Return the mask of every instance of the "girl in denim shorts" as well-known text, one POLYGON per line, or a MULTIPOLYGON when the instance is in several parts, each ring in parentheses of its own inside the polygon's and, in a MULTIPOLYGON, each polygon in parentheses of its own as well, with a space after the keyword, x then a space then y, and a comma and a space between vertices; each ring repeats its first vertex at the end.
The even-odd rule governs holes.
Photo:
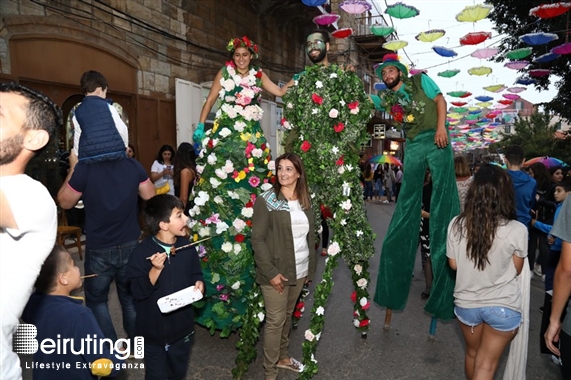
POLYGON ((499 360, 505 348, 517 334, 521 319, 522 298, 516 278, 522 270, 527 252, 528 228, 516 220, 516 215, 513 185, 506 171, 494 165, 484 165, 476 174, 467 194, 465 208, 462 213, 451 221, 448 228, 447 253, 449 264, 457 273, 454 293, 455 311, 466 343, 465 368, 467 379, 480 378, 493 379, 499 360))

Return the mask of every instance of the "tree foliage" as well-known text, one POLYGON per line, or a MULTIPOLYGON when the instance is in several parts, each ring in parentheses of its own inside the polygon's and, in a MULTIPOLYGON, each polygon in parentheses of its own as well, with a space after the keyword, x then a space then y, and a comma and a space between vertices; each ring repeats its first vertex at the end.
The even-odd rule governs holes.
POLYGON ((493 148, 500 150, 505 147, 511 145, 520 145, 523 149, 528 159, 540 156, 549 156, 558 158, 566 162, 571 164, 571 135, 567 134, 567 138, 563 139, 555 137, 556 125, 551 123, 551 115, 536 112, 529 117, 522 118, 518 118, 513 126, 515 133, 511 134, 505 134, 500 142, 494 144, 493 148))
MULTIPOLYGON (((500 51, 495 60, 501 62, 507 60, 502 53, 519 48, 528 46, 517 37, 527 33, 545 32, 557 34, 559 39, 544 45, 534 46, 532 55, 526 59, 530 61, 539 56, 548 53, 554 47, 567 42, 569 29, 569 11, 564 15, 548 19, 543 19, 529 15, 529 10, 544 3, 549 3, 549 1, 535 0, 487 0, 486 3, 495 6, 489 17, 495 25, 495 29, 501 34, 509 36, 502 40, 498 47, 500 51)), ((537 68, 548 69, 552 70, 552 75, 538 78, 535 87, 540 90, 547 89, 550 81, 554 81, 554 84, 558 91, 557 95, 551 102, 543 103, 547 111, 552 111, 571 121, 571 54, 566 54, 549 63, 533 64, 520 71, 524 77, 527 70, 537 68), (557 79, 553 74, 559 77, 557 79)))

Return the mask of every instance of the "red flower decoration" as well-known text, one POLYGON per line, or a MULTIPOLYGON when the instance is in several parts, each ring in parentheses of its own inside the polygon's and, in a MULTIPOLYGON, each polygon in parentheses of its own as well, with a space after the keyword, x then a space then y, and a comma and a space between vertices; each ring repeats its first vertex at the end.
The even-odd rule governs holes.
POLYGON ((301 145, 301 149, 303 152, 307 152, 311 147, 311 145, 306 139, 301 145))
POLYGON ((368 326, 370 321, 369 319, 367 319, 360 321, 359 326, 359 327, 363 327, 368 326))
POLYGON ((353 291, 351 295, 351 300, 354 302, 356 302, 357 298, 357 292, 355 291, 353 291))
POLYGON ((210 138, 207 144, 208 148, 211 149, 213 148, 213 140, 211 139, 210 138))
POLYGON ((334 126, 334 128, 335 132, 339 133, 344 130, 345 126, 343 123, 340 122, 334 126))
POLYGON ((243 36, 242 39, 244 42, 246 46, 246 47, 250 48, 251 46, 251 42, 247 36, 243 36))
POLYGON ((262 71, 260 70, 258 70, 255 75, 256 78, 261 79, 262 77, 262 71))
POLYGON ((315 93, 314 94, 313 92, 312 97, 313 102, 319 105, 322 105, 323 100, 324 99, 315 93))
POLYGON ((343 155, 336 161, 336 165, 338 166, 342 166, 344 163, 344 157, 343 155))
POLYGON ((245 207, 250 207, 250 208, 254 206, 252 205, 254 205, 252 201, 250 201, 246 203, 245 207))
POLYGON ((235 49, 239 47, 240 47, 241 43, 240 39, 239 38, 235 38, 233 42, 233 43, 235 49))
POLYGON ((254 44, 253 49, 255 53, 258 53, 258 45, 256 44, 254 44))
POLYGON ((368 301, 365 306, 362 307, 363 310, 368 310, 370 307, 370 301, 368 301))
POLYGON ((298 302, 295 307, 297 309, 302 309, 304 306, 304 302, 298 302))
POLYGON ((235 241, 239 243, 240 243, 244 242, 245 238, 246 237, 242 234, 237 234, 235 237, 235 241))
POLYGON ((296 309, 293 313, 293 315, 294 317, 299 319, 300 317, 301 319, 302 315, 301 311, 297 310, 296 309))
POLYGON ((359 102, 357 101, 353 102, 352 102, 348 104, 348 108, 351 110, 355 109, 359 107, 359 102))
POLYGON ((247 226, 250 227, 252 226, 252 221, 251 220, 247 220, 246 223, 247 226))

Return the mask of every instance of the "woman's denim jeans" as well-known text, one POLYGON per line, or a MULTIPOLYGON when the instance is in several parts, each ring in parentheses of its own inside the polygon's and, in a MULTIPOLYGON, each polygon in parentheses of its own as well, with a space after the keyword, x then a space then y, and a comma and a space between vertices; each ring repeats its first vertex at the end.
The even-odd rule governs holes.
POLYGON ((102 331, 106 338, 116 341, 117 337, 109 311, 108 304, 108 296, 110 288, 110 284, 115 280, 118 297, 121 303, 123 319, 123 326, 129 338, 135 337, 135 324, 136 314, 134 300, 131 294, 127 281, 127 264, 131 253, 137 245, 137 239, 122 245, 104 249, 87 249, 85 261, 85 275, 97 274, 97 277, 87 278, 84 281, 84 285, 86 304, 92 311, 102 331))

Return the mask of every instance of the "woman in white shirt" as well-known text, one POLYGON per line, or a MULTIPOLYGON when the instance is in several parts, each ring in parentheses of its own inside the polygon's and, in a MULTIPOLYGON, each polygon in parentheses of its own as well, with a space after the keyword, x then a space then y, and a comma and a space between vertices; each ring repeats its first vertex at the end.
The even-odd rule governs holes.
POLYGON ((164 144, 160 149, 156 159, 152 164, 150 177, 158 194, 166 193, 171 195, 175 195, 175 191, 173 177, 173 161, 175 154, 174 148, 172 146, 164 144), (164 192, 164 186, 168 184, 169 190, 164 192))

